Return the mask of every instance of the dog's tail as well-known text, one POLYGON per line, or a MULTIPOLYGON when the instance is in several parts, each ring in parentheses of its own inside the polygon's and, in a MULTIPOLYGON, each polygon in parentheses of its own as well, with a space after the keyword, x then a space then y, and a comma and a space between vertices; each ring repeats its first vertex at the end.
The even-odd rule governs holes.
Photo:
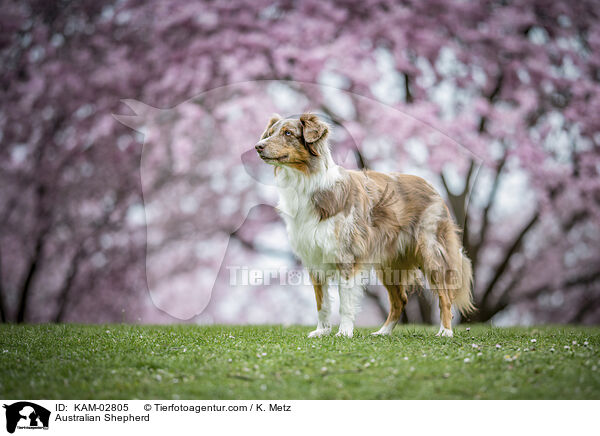
POLYGON ((455 292, 454 299, 454 305, 458 308, 462 315, 466 315, 475 311, 476 309, 473 303, 472 287, 473 283, 473 278, 472 265, 470 259, 461 251, 462 262, 461 263, 461 271, 459 271, 459 278, 458 287, 455 292))

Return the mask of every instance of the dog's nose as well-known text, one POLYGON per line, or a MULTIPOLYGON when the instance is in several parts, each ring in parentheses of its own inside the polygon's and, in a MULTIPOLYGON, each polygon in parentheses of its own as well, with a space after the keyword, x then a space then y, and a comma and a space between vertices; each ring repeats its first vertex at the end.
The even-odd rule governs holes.
POLYGON ((265 146, 262 144, 259 143, 255 145, 255 150, 256 148, 257 152, 259 152, 263 151, 263 150, 265 146))

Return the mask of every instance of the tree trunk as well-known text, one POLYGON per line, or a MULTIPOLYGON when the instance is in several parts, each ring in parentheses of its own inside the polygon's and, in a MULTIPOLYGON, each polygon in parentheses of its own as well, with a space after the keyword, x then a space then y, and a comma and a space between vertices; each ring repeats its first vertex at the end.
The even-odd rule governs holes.
POLYGON ((432 312, 432 308, 431 303, 425 294, 424 290, 422 290, 417 292, 418 301, 420 314, 422 319, 422 322, 426 324, 432 324, 432 318, 431 314, 432 312))
POLYGON ((370 287, 366 287, 364 293, 365 291, 365 296, 370 299, 374 302, 381 316, 383 323, 387 317, 388 310, 382 302, 377 293, 368 288, 370 287))
POLYGON ((0 322, 3 323, 7 322, 3 293, 3 288, 0 284, 0 322))
POLYGON ((81 244, 71 260, 69 270, 59 294, 59 308, 55 317, 55 322, 62 322, 69 304, 71 291, 74 280, 79 270, 80 261, 84 251, 83 248, 83 244, 81 244))
POLYGON ((41 261, 41 254, 43 249, 46 232, 45 230, 40 233, 36 242, 34 253, 31 262, 21 289, 16 319, 16 323, 24 323, 27 311, 27 306, 33 281, 41 261))
POLYGON ((1 251, 0 253, 0 322, 3 323, 7 322, 5 307, 4 298, 4 289, 2 279, 3 281, 2 274, 2 262, 1 251))

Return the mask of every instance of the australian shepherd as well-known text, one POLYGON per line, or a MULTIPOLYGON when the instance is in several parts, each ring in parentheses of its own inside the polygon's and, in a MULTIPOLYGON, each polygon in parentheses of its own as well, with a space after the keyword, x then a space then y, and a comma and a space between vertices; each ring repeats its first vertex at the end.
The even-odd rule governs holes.
POLYGON ((263 161, 274 166, 280 199, 278 209, 285 222, 292 248, 308 270, 314 287, 318 313, 318 326, 308 337, 316 337, 331 334, 331 301, 328 285, 329 279, 337 279, 339 285, 340 323, 337 335, 352 337, 355 318, 363 291, 366 277, 374 270, 388 291, 390 307, 387 319, 376 335, 390 335, 407 302, 407 290, 425 278, 428 285, 439 297, 441 325, 437 336, 453 336, 451 324, 453 305, 464 314, 473 310, 471 287, 472 283, 471 262, 463 252, 458 229, 441 197, 429 183, 417 176, 394 173, 386 174, 368 170, 359 171, 342 168, 333 161, 328 144, 329 126, 315 114, 307 113, 297 118, 284 119, 277 115, 272 117, 255 148, 263 161))

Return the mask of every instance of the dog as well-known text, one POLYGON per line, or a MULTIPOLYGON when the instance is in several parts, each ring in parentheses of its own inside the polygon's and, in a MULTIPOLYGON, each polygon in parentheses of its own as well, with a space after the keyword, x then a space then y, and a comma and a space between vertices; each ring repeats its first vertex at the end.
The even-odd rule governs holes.
POLYGON ((390 307, 387 320, 374 335, 389 335, 399 320, 407 301, 407 290, 425 277, 430 287, 439 297, 441 325, 437 336, 452 337, 452 305, 465 315, 474 310, 471 287, 473 282, 471 262, 463 251, 459 230, 442 198, 430 184, 420 177, 396 173, 386 174, 368 170, 349 170, 337 165, 332 158, 328 141, 330 126, 315 114, 306 113, 297 118, 283 118, 275 114, 270 120, 255 148, 262 160, 273 166, 279 195, 278 211, 285 222, 291 246, 309 273, 316 297, 318 320, 316 329, 310 333, 309 338, 331 334, 331 297, 327 285, 333 277, 339 281, 340 323, 337 336, 353 337, 355 318, 364 289, 363 278, 374 270, 388 292, 390 307))

